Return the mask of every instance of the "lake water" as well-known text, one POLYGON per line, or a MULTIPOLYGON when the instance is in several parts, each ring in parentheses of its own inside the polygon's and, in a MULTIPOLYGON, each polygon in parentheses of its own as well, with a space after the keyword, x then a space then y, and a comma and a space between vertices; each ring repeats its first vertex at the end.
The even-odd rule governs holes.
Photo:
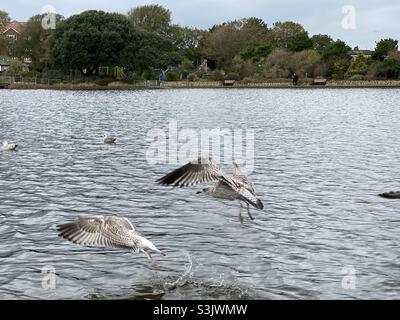
POLYGON ((313 299, 400 298, 400 201, 380 198, 377 193, 400 189, 400 118, 399 105, 400 89, 183 89, 179 90, 98 91, 0 91, 0 139, 19 143, 18 152, 0 152, 0 298, 67 299, 313 299), (151 164, 143 154, 150 144, 145 135, 153 128, 166 128, 171 120, 177 121, 178 128, 252 128, 255 133, 254 169, 249 176, 265 206, 263 211, 252 209, 253 223, 245 216, 243 226, 238 220, 238 202, 225 202, 195 194, 202 186, 172 190, 156 184, 155 180, 177 166, 170 164, 151 164), (160 268, 151 267, 144 255, 118 250, 81 247, 58 237, 56 225, 83 215, 124 215, 138 225, 139 230, 168 256, 155 256, 160 268), (117 145, 103 145, 101 139, 104 133, 111 133, 120 137, 117 145))

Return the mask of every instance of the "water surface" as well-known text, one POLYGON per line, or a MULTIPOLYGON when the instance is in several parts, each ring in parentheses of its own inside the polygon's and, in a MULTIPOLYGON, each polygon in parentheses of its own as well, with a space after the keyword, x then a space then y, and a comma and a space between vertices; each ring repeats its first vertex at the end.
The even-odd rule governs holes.
POLYGON ((399 89, 322 89, 318 90, 254 89, 184 89, 174 90, 97 92, 93 91, 0 91, 0 140, 15 140, 20 146, 18 153, 0 152, 0 298, 67 299, 310 299, 398 298, 400 287, 400 202, 376 197, 379 192, 400 189, 399 89), (174 190, 157 185, 154 180, 172 169, 173 165, 148 164, 144 152, 149 145, 146 135, 152 128, 166 128, 170 120, 177 120, 179 128, 253 128, 255 132, 255 167, 250 176, 265 207, 264 211, 253 210, 254 222, 245 219, 243 227, 238 223, 238 203, 223 202, 195 194, 200 187, 174 190), (156 256, 161 269, 152 269, 144 255, 122 251, 80 247, 57 237, 56 225, 86 214, 118 214, 127 217, 137 224, 141 232, 167 253, 166 257, 156 256), (42 268, 54 268, 57 276, 56 288, 47 290, 42 268), (115 133, 120 139, 117 145, 103 145, 100 140, 104 133, 115 133), (348 288, 345 275, 355 273, 355 289, 348 288))

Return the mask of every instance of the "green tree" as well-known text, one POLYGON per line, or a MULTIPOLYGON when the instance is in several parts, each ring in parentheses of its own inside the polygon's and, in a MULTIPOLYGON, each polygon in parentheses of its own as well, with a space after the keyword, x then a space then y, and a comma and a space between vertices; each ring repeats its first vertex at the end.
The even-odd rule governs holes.
POLYGON ((326 76, 331 77, 335 79, 343 79, 348 68, 350 67, 351 57, 349 53, 351 49, 346 43, 340 40, 338 40, 328 45, 322 53, 322 61, 325 63, 327 71, 326 76))
POLYGON ((288 49, 293 52, 297 52, 309 49, 313 47, 313 41, 309 38, 308 33, 304 31, 305 32, 300 32, 296 33, 288 39, 287 46, 288 49))
POLYGON ((295 52, 292 56, 290 61, 288 62, 296 73, 302 78, 307 77, 311 78, 319 75, 318 73, 321 61, 321 57, 319 53, 312 49, 304 50, 300 52, 295 52))
POLYGON ((7 12, 0 10, 0 31, 4 30, 3 29, 11 20, 7 12))
POLYGON ((0 55, 8 55, 9 51, 8 46, 8 42, 5 36, 1 35, 0 36, 0 55))
POLYGON ((288 48, 290 42, 292 38, 296 36, 300 33, 304 33, 305 31, 304 27, 301 24, 290 21, 287 21, 283 22, 277 22, 273 24, 272 32, 273 38, 274 41, 277 47, 284 48, 288 48))
MULTIPOLYGON (((41 71, 48 66, 50 59, 50 53, 49 38, 53 30, 51 29, 44 29, 42 26, 42 21, 45 16, 43 13, 39 15, 36 15, 30 18, 22 31, 16 44, 15 55, 20 58, 30 58, 32 61, 31 68, 35 70, 41 71)), ((57 24, 64 19, 61 15, 56 15, 56 22, 57 24)))
POLYGON ((280 48, 276 48, 266 59, 262 66, 262 76, 266 78, 288 78, 294 70, 291 65, 291 53, 286 49, 280 48))
POLYGON ((262 20, 255 18, 248 18, 246 19, 235 20, 219 25, 213 26, 205 37, 203 43, 203 51, 207 58, 215 60, 218 68, 223 68, 228 69, 232 67, 232 59, 243 49, 248 45, 260 43, 267 43, 270 39, 269 31, 266 25, 262 20))
POLYGON ((322 53, 322 57, 325 61, 334 58, 346 58, 350 59, 350 57, 349 53, 351 49, 346 43, 340 40, 330 43, 325 49, 322 53))
POLYGON ((181 69, 188 71, 193 71, 195 68, 192 61, 186 58, 184 58, 181 63, 180 66, 181 69))
POLYGON ((347 71, 349 69, 350 63, 348 59, 341 58, 336 60, 333 63, 330 67, 328 72, 329 76, 333 78, 333 79, 340 80, 344 79, 347 71))
POLYGON ((254 44, 254 43, 249 45, 240 51, 239 55, 243 60, 247 60, 251 59, 253 62, 257 62, 266 57, 271 53, 273 49, 272 45, 268 43, 262 44, 254 44))
POLYGON ((390 50, 397 50, 398 48, 398 40, 394 40, 394 39, 389 38, 387 39, 383 39, 378 42, 374 51, 371 57, 375 60, 383 61, 388 54, 390 50))
POLYGON ((400 60, 396 59, 386 59, 382 62, 381 72, 384 72, 386 78, 389 79, 398 79, 400 76, 400 60))
POLYGON ((135 53, 132 61, 134 61, 133 67, 140 73, 147 69, 165 69, 166 67, 179 64, 183 59, 172 42, 157 34, 150 32, 140 32, 137 40, 133 44, 132 48, 128 49, 135 53))
POLYGON ((131 9, 128 13, 128 18, 136 28, 146 31, 159 33, 162 34, 168 33, 167 32, 171 22, 171 12, 167 9, 159 5, 144 5, 131 9))
POLYGON ((396 50, 392 50, 388 52, 387 58, 382 61, 378 61, 372 64, 369 69, 369 74, 373 74, 372 75, 377 78, 394 79, 400 79, 400 53, 396 50))
POLYGON ((132 64, 137 49, 139 44, 139 36, 130 22, 124 15, 91 10, 72 16, 64 21, 60 22, 55 29, 51 38, 51 54, 54 64, 66 71, 73 69, 78 69, 84 76, 88 76, 97 74, 100 66, 127 66, 132 64))
POLYGON ((194 61, 201 58, 201 44, 203 39, 207 32, 204 30, 194 28, 182 27, 178 25, 171 25, 168 31, 168 38, 188 60, 194 61))
POLYGON ((357 74, 362 75, 366 74, 368 70, 368 62, 364 55, 361 53, 359 53, 356 58, 356 59, 352 61, 345 75, 346 77, 350 77, 357 74))
POLYGON ((313 48, 320 53, 322 53, 333 41, 333 40, 329 35, 323 34, 318 34, 313 36, 312 35, 311 39, 313 43, 313 48))
POLYGON ((8 76, 12 76, 17 77, 22 76, 25 70, 26 70, 26 66, 20 60, 14 59, 11 63, 9 67, 6 72, 7 77, 8 76))

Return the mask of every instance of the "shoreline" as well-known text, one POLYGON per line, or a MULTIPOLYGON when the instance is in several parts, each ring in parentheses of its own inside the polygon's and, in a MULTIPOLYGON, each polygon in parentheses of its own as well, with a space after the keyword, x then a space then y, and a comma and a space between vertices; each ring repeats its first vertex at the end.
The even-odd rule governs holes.
POLYGON ((134 90, 145 90, 152 89, 156 90, 163 89, 344 89, 387 88, 400 88, 400 80, 381 80, 359 81, 350 81, 343 80, 339 81, 330 81, 325 85, 300 84, 295 86, 290 83, 276 82, 249 83, 245 84, 239 82, 229 86, 224 85, 220 82, 213 82, 209 81, 205 82, 190 82, 186 81, 164 82, 157 86, 133 85, 123 83, 106 86, 101 86, 94 83, 68 84, 45 84, 23 83, 0 84, 0 89, 11 90, 35 90, 39 89, 48 90, 84 90, 111 91, 134 90))

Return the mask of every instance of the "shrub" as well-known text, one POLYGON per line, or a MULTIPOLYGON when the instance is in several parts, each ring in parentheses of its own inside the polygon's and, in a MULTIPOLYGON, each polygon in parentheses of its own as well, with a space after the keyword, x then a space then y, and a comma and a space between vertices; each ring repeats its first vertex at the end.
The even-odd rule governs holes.
POLYGON ((245 84, 256 83, 263 82, 260 79, 249 77, 246 77, 241 81, 245 84))
POLYGON ((222 71, 217 71, 219 70, 211 72, 208 75, 208 79, 212 81, 223 81, 225 76, 224 72, 222 71))
POLYGON ((238 73, 234 72, 230 72, 226 75, 225 80, 234 80, 239 81, 240 79, 240 75, 238 73))
POLYGON ((58 79, 62 79, 66 76, 63 71, 59 70, 53 70, 47 69, 42 71, 41 75, 43 78, 58 79))
POLYGON ((184 58, 180 65, 180 67, 184 70, 194 70, 195 68, 192 62, 188 58, 184 58))
POLYGON ((144 70, 144 72, 142 74, 142 78, 145 80, 158 80, 157 74, 156 76, 151 70, 144 70))
POLYGON ((41 76, 41 73, 37 71, 33 70, 30 70, 32 71, 22 73, 22 77, 32 78, 36 78, 41 76))
POLYGON ((7 76, 11 76, 20 77, 25 71, 25 66, 21 61, 17 60, 13 60, 5 73, 7 76))
POLYGON ((197 79, 197 78, 196 74, 192 73, 188 75, 187 78, 188 81, 196 81, 197 79))
POLYGON ((176 81, 180 80, 179 75, 175 72, 170 72, 166 74, 166 80, 169 81, 176 81))

